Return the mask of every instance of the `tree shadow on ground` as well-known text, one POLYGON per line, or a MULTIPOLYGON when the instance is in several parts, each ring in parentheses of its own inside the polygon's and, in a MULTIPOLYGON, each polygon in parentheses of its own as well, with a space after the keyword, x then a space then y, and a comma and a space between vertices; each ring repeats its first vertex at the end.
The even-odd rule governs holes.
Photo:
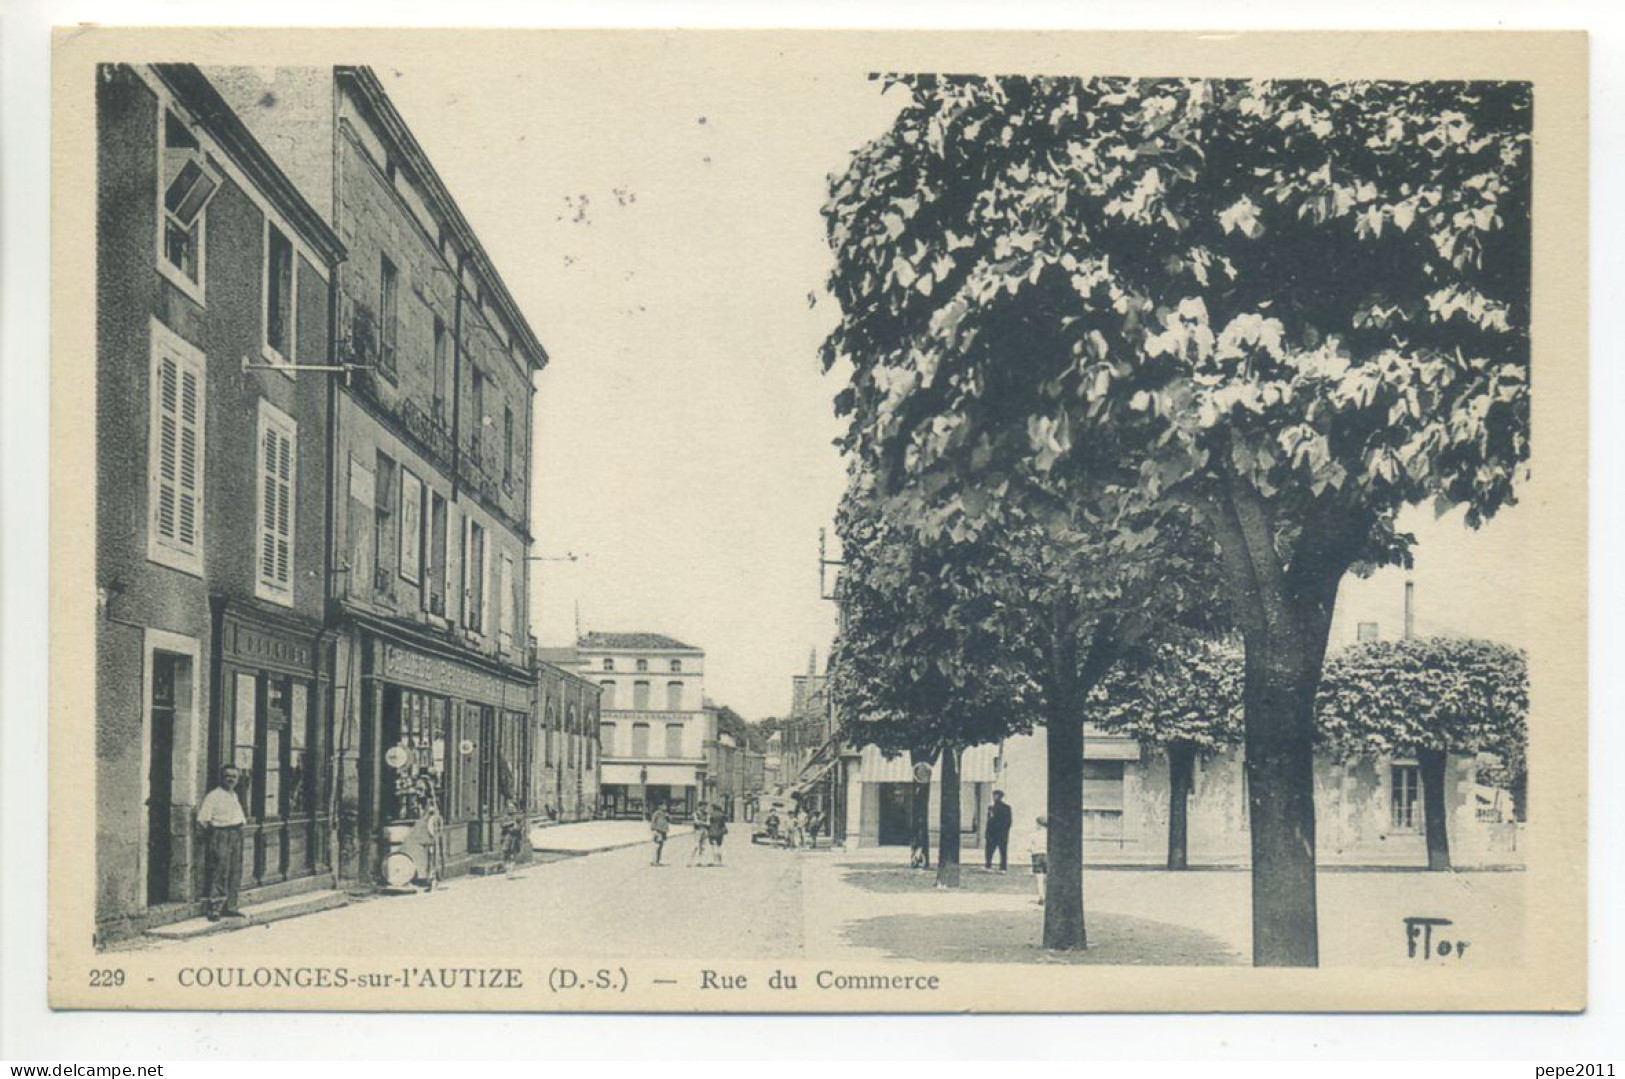
POLYGON ((1041 948, 1042 912, 1036 905, 1029 911, 985 911, 972 913, 904 914, 879 916, 851 923, 842 932, 850 945, 887 951, 889 958, 923 962, 1027 963, 1175 966, 1243 965, 1246 959, 1216 936, 1183 926, 1106 911, 1087 915, 1088 950, 1079 952, 1047 952, 1041 948))
MULTIPOLYGON (((872 863, 842 863, 837 866, 844 871, 842 883, 865 891, 891 894, 932 891, 935 887, 936 868, 925 870, 905 866, 878 866, 872 863)), ((1011 894, 1035 895, 1030 866, 1011 867, 1008 873, 1001 874, 966 864, 961 867, 961 891, 966 893, 1011 894)))

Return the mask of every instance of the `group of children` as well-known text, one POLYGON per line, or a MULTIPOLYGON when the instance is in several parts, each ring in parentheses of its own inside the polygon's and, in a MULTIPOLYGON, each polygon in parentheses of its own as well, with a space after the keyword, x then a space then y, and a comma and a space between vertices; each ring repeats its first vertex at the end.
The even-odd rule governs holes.
MULTIPOLYGON (((726 813, 718 806, 701 805, 695 814, 694 823, 695 844, 686 865, 693 866, 721 866, 723 842, 728 831, 726 813)), ((663 866, 663 852, 671 827, 670 815, 664 805, 656 805, 649 818, 653 848, 651 866, 663 866)))

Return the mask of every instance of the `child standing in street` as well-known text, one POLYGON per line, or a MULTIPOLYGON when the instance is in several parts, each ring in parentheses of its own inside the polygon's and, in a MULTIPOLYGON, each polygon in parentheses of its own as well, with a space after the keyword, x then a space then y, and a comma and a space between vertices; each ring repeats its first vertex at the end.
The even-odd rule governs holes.
POLYGON ((661 866, 663 850, 669 831, 669 818, 665 805, 661 804, 655 807, 650 819, 650 825, 653 844, 653 854, 651 866, 661 866))
POLYGON ((1047 816, 1041 816, 1036 819, 1036 827, 1029 844, 1029 851, 1037 894, 1037 902, 1040 906, 1045 905, 1047 868, 1047 816))

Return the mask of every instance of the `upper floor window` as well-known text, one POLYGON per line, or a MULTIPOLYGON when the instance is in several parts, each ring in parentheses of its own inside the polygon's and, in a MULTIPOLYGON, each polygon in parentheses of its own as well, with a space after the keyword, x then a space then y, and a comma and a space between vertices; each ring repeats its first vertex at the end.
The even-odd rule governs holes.
POLYGON ((645 659, 638 659, 636 662, 636 670, 639 672, 646 672, 648 669, 648 661, 645 659))
POLYGON ((634 681, 634 710, 645 710, 649 709, 650 685, 649 681, 634 681))
POLYGON ((149 530, 148 557, 155 562, 200 575, 202 570, 205 422, 205 363, 203 354, 155 319, 151 323, 152 370, 148 475, 149 530))
POLYGON ((433 319, 434 349, 433 392, 433 410, 434 418, 443 423, 447 420, 447 394, 446 390, 449 368, 449 336, 446 331, 445 324, 438 315, 433 319))
POLYGON ((380 255, 380 290, 378 340, 379 364, 383 370, 393 376, 396 369, 397 323, 398 313, 398 276, 396 267, 386 255, 380 255))
POLYGON ((682 709, 682 691, 683 687, 681 681, 672 681, 667 683, 667 696, 666 709, 672 711, 678 711, 682 709))
POLYGON ((263 304, 262 320, 266 360, 275 363, 292 363, 295 357, 296 277, 294 250, 289 238, 273 223, 267 219, 265 229, 265 262, 263 274, 263 304))
POLYGON ((205 282, 206 207, 220 186, 219 177, 204 156, 197 138, 177 114, 167 108, 164 112, 160 202, 161 208, 160 270, 198 302, 203 302, 205 282))
POLYGON ((477 367, 471 367, 471 388, 472 426, 470 436, 471 448, 477 464, 484 465, 482 449, 487 443, 483 436, 483 428, 490 421, 485 411, 485 378, 477 367))
POLYGON ((601 701, 602 707, 609 709, 614 709, 615 683, 613 680, 604 680, 599 683, 601 690, 601 701))
POLYGON ((463 562, 465 573, 465 624, 474 631, 482 633, 485 629, 484 617, 489 586, 489 535, 482 525, 470 518, 465 518, 467 529, 465 536, 465 556, 463 562))
POLYGON ((613 658, 605 658, 602 662, 602 668, 604 671, 613 672, 615 669, 615 663, 613 658))
POLYGON ((256 596, 290 606, 293 601, 293 568, 296 509, 295 505, 297 425, 294 420, 262 399, 259 404, 259 456, 257 482, 258 494, 258 553, 256 569, 256 596))
POLYGON ((511 483, 513 479, 514 437, 514 415, 511 407, 505 404, 503 420, 503 479, 505 483, 511 483))
POLYGON ((682 661, 680 660, 674 659, 670 661, 670 671, 674 673, 680 673, 682 670, 682 661))

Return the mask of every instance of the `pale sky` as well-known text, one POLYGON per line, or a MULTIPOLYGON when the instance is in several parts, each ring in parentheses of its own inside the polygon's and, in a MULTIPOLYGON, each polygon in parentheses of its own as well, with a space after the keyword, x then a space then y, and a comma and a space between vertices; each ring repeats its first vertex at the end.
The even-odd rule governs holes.
POLYGON ((841 383, 820 373, 816 350, 837 316, 822 287, 829 263, 821 215, 827 173, 843 168, 848 152, 889 125, 894 105, 867 79, 823 80, 765 58, 752 70, 694 70, 656 62, 608 69, 555 57, 546 70, 458 65, 377 72, 452 191, 552 358, 538 381, 533 523, 539 556, 581 555, 581 561, 535 563, 532 628, 544 645, 571 643, 578 600, 583 629, 662 632, 707 650, 707 695, 753 719, 788 711, 792 675, 805 671, 812 647, 822 667, 834 628, 833 603, 819 598, 817 531, 829 525, 845 482, 831 400, 841 383))
MULTIPOLYGON (((746 65, 692 65, 676 46, 641 50, 636 62, 608 66, 557 52, 517 65, 509 52, 483 65, 378 65, 377 72, 462 207, 552 358, 538 382, 534 522, 538 555, 581 559, 535 564, 532 629, 546 646, 571 642, 579 603, 582 629, 662 632, 707 650, 707 695, 753 719, 788 711, 791 676, 805 670, 812 647, 822 668, 834 627, 834 605, 818 597, 817 530, 829 525, 845 481, 830 401, 841 383, 820 373, 816 350, 837 315, 822 286, 830 263, 820 215, 827 174, 843 167, 849 152, 890 124, 897 101, 861 76, 815 75, 816 60, 758 52, 746 65)), ((1416 573, 1419 632, 1482 636, 1527 646, 1536 578, 1523 557, 1539 514, 1523 507, 1470 534, 1455 515, 1438 522, 1424 509, 1406 515, 1421 540, 1416 573)), ((1356 621, 1378 620, 1385 639, 1401 632, 1403 573, 1391 571, 1344 585, 1333 645, 1352 639, 1356 621)))

